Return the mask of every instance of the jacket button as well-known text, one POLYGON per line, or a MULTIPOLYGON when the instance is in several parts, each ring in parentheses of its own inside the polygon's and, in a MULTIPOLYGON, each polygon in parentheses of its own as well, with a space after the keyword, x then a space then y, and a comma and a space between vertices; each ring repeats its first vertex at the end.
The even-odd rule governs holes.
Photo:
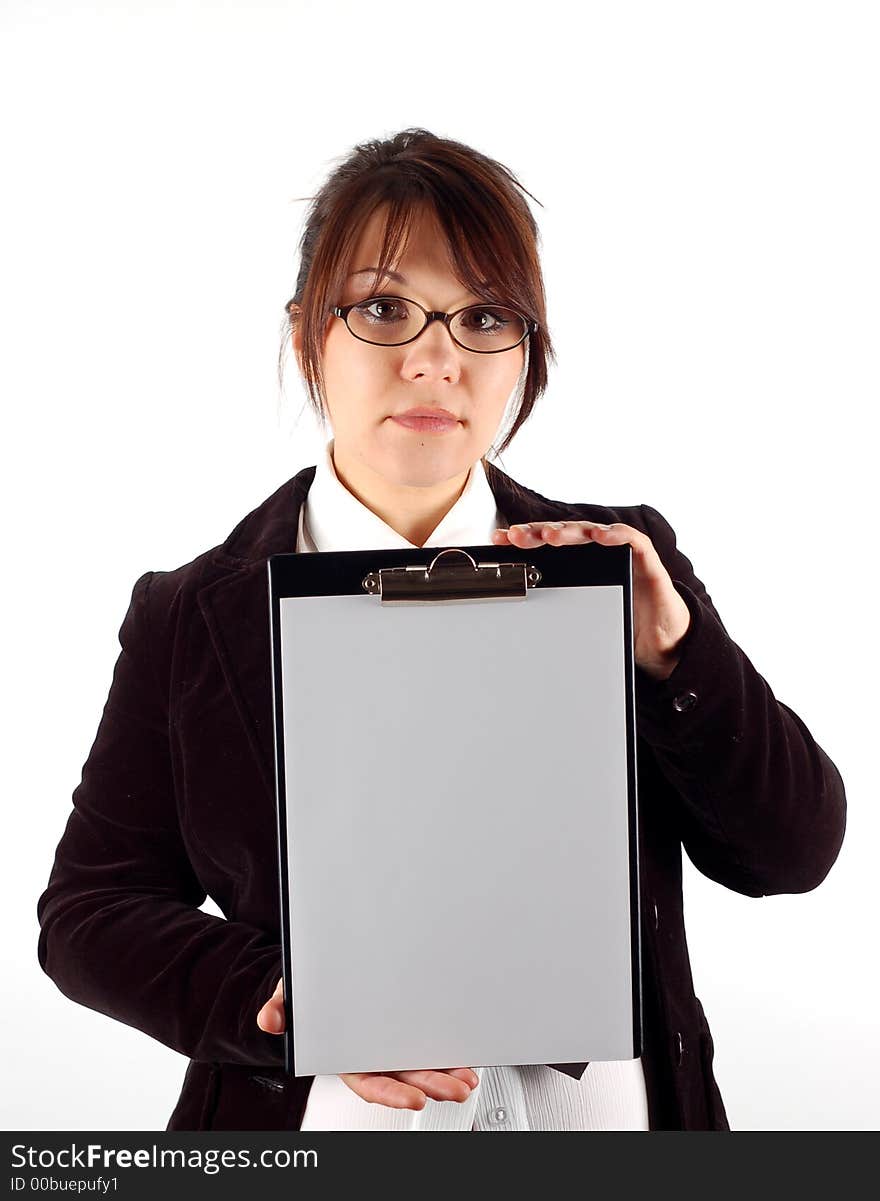
POLYGON ((653 906, 654 920, 655 930, 659 929, 659 921, 658 906, 656 901, 653 901, 653 906))
POLYGON ((683 1041, 681 1031, 676 1032, 677 1042, 677 1066, 680 1067, 683 1061, 683 1041))
POLYGON ((676 696, 673 701, 673 706, 677 712, 682 712, 691 709, 697 702, 698 698, 696 693, 692 691, 686 691, 676 696))

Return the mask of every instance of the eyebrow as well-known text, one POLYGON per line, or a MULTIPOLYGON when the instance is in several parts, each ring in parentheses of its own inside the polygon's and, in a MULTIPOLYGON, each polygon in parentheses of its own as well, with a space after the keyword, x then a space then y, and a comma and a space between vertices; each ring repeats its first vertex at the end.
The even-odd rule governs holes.
MULTIPOLYGON (((388 278, 398 283, 407 284, 407 280, 404 276, 397 272, 392 270, 386 270, 380 278, 388 278)), ((358 275, 377 272, 378 267, 369 267, 356 270, 349 274, 349 278, 358 275)), ((488 289, 492 286, 485 282, 484 286, 488 289)))
MULTIPOLYGON (((383 276, 398 282, 406 284, 407 280, 403 275, 391 270, 387 270, 383 276)), ((351 276, 368 273, 374 273, 379 269, 376 267, 370 267, 359 269, 350 273, 351 276)))

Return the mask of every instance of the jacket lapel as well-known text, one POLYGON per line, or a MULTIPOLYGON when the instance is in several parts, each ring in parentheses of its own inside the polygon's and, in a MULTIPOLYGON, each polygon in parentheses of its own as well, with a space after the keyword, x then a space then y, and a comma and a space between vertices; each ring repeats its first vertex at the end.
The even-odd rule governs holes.
POLYGON ((275 750, 272 724, 273 700, 271 693, 271 652, 269 628, 268 575, 266 564, 256 563, 224 576, 197 591, 197 599, 228 689, 254 755, 266 790, 275 799, 274 766, 275 750))
POLYGON ((240 522, 221 546, 211 555, 210 566, 217 577, 197 590, 196 599, 229 692, 245 732, 269 797, 275 802, 275 758, 271 664, 268 558, 275 554, 295 552, 300 508, 317 469, 313 466, 300 471, 240 522))

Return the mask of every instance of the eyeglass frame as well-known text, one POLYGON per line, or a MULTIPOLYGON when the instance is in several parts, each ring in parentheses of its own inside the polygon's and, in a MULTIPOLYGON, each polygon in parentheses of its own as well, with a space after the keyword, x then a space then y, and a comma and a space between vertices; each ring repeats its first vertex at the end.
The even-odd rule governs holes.
POLYGON ((387 293, 381 293, 344 306, 329 305, 329 311, 344 320, 347 330, 356 338, 368 344, 388 347, 406 345, 420 337, 433 320, 442 320, 454 343, 464 349, 473 353, 484 354, 503 353, 516 348, 538 329, 538 323, 530 320, 511 306, 487 302, 465 306, 450 313, 427 310, 418 302, 406 297, 387 293), (347 320, 349 312, 358 306, 367 304, 377 300, 402 300, 420 309, 425 316, 425 323, 420 331, 410 338, 398 343, 378 343, 362 337, 352 330, 347 320), (492 307, 506 308, 515 313, 524 323, 526 327, 520 339, 510 346, 491 350, 479 350, 466 346, 457 339, 451 329, 451 320, 459 314, 470 309, 484 309, 492 307))

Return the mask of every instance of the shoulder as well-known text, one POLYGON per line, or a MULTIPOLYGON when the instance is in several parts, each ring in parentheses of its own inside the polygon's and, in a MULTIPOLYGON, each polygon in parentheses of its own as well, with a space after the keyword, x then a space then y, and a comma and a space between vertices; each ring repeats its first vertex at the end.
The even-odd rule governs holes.
POLYGON ((295 549, 296 529, 299 509, 315 473, 315 466, 303 469, 285 482, 242 517, 224 539, 202 551, 192 559, 173 567, 146 571, 134 583, 128 619, 130 625, 136 625, 151 646, 158 661, 168 660, 174 649, 199 631, 204 598, 215 589, 224 589, 227 581, 245 580, 256 588, 265 587, 266 562, 270 555, 295 549))
POLYGON ((212 565, 222 543, 201 553, 192 560, 173 568, 148 570, 140 578, 135 586, 142 589, 146 621, 152 638, 161 640, 169 634, 170 629, 178 624, 180 617, 195 605, 197 591, 216 576, 212 565))
POLYGON ((607 524, 622 523, 646 533, 650 536, 656 534, 664 541, 672 528, 658 510, 647 504, 605 504, 580 500, 568 500, 549 497, 518 482, 491 463, 486 463, 486 473, 501 511, 511 524, 538 520, 585 520, 607 524))
POLYGON ((309 466, 288 479, 244 515, 222 541, 201 552, 191 560, 172 568, 155 570, 145 573, 148 578, 145 585, 148 608, 168 615, 192 602, 199 591, 232 574, 265 572, 267 559, 274 554, 295 550, 297 520, 300 508, 315 474, 316 466, 309 466))

